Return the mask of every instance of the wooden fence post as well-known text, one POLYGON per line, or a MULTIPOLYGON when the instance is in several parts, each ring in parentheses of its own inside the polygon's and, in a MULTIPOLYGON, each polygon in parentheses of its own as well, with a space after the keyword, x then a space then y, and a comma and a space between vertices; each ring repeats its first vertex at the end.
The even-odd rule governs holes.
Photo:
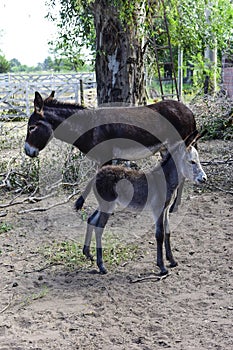
POLYGON ((78 83, 75 83, 74 86, 74 95, 75 103, 78 103, 79 102, 78 95, 78 89, 79 91, 78 83))
POLYGON ((29 92, 29 85, 27 82, 26 84, 25 98, 26 102, 25 100, 26 104, 26 114, 29 118, 30 114, 30 107, 29 92))
POLYGON ((84 92, 83 85, 83 81, 84 80, 80 79, 80 93, 81 105, 84 106, 84 92))

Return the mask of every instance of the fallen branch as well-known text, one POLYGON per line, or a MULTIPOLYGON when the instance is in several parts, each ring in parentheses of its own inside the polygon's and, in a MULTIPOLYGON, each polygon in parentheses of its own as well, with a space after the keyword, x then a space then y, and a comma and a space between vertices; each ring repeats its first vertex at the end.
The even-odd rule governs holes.
POLYGON ((76 195, 77 195, 77 192, 74 192, 74 193, 70 195, 70 196, 66 198, 66 200, 60 202, 55 204, 53 204, 47 207, 40 207, 28 209, 19 211, 18 214, 23 214, 31 212, 43 212, 51 209, 58 206, 66 204, 76 195))
MULTIPOLYGON (((15 200, 20 197, 22 193, 21 192, 9 202, 5 204, 0 204, 0 209, 3 208, 11 207, 11 206, 23 204, 28 202, 29 204, 39 202, 43 200, 51 197, 56 195, 56 192, 51 192, 48 194, 44 196, 38 197, 34 196, 38 189, 38 186, 30 196, 17 201, 15 200)), ((74 187, 78 185, 80 185, 80 183, 76 182, 72 183, 62 182, 59 181, 51 186, 46 190, 52 190, 56 189, 61 186, 70 187, 74 187)), ((37 211, 38 211, 38 209, 34 210, 37 211)), ((42 208, 41 211, 44 211, 42 208)), ((61 204, 56 204, 59 205, 61 204)), ((0 186, 1 188, 1 184, 0 186)))
POLYGON ((5 208, 16 205, 22 204, 26 202, 31 203, 35 203, 43 200, 53 196, 56 193, 51 193, 45 196, 39 197, 32 196, 37 192, 37 187, 36 190, 30 196, 18 201, 14 201, 20 196, 21 196, 21 193, 19 194, 10 201, 9 203, 3 204, 0 205, 0 208, 5 208))
POLYGON ((205 166, 208 165, 215 165, 228 164, 233 162, 233 159, 229 158, 231 159, 223 160, 214 160, 206 161, 202 161, 201 164, 205 166))
POLYGON ((155 281, 160 281, 165 279, 170 275, 168 274, 167 274, 163 276, 154 276, 156 275, 147 276, 139 278, 132 280, 130 280, 130 283, 137 283, 141 282, 154 280, 155 281))
POLYGON ((228 194, 233 195, 233 192, 231 191, 229 191, 214 185, 211 186, 218 190, 228 194))

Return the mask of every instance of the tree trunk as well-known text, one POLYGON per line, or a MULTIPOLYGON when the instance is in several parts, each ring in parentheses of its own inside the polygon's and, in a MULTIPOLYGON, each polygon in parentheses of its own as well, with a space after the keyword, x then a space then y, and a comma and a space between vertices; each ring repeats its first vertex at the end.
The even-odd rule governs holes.
POLYGON ((95 0, 94 14, 96 33, 96 68, 97 92, 98 104, 124 103, 132 105, 145 103, 145 85, 142 41, 137 32, 137 23, 133 26, 123 23, 119 16, 119 12, 117 8, 112 5, 106 0, 95 0))

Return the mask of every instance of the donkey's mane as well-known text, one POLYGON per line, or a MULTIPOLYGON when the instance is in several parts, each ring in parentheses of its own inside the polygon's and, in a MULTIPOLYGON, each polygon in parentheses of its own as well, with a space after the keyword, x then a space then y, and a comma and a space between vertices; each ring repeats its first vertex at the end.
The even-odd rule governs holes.
POLYGON ((48 99, 44 101, 44 105, 47 107, 61 108, 74 109, 85 109, 87 108, 77 103, 72 102, 68 102, 58 101, 59 100, 52 98, 54 99, 48 99))

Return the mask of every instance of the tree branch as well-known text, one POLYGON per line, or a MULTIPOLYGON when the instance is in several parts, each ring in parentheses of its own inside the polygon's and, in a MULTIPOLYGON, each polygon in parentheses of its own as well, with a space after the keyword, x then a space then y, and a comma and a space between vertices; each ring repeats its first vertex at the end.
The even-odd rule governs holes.
POLYGON ((63 205, 69 202, 71 198, 73 198, 76 194, 77 196, 77 192, 74 192, 74 193, 67 197, 65 200, 55 204, 53 204, 47 207, 40 207, 28 209, 19 211, 18 214, 22 214, 32 212, 43 212, 51 209, 58 206, 63 205))

